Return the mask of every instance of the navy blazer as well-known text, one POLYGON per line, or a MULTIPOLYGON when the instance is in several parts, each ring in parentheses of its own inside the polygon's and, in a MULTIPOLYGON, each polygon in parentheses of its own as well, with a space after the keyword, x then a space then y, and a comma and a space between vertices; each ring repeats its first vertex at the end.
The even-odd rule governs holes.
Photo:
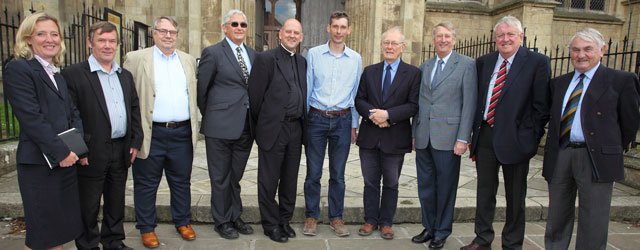
MULTIPOLYGON (((97 72, 90 72, 90 66, 87 60, 80 63, 69 66, 61 72, 68 84, 70 95, 80 112, 84 128, 84 138, 89 149, 89 162, 92 168, 83 168, 79 171, 91 172, 98 175, 104 174, 104 164, 96 164, 99 163, 106 163, 111 155, 103 153, 110 148, 112 129, 106 102, 102 87, 97 72)), ((123 156, 126 160, 125 165, 130 167, 130 148, 140 149, 142 144, 143 135, 141 123, 139 102, 132 75, 123 67, 121 72, 117 73, 123 93, 126 112, 126 121, 127 123, 123 156)))
MULTIPOLYGON (((610 182, 624 179, 623 151, 628 149, 631 142, 635 140, 640 122, 640 99, 639 95, 640 85, 638 78, 635 74, 611 69, 601 65, 596 71, 584 96, 581 105, 581 119, 582 129, 587 146, 594 168, 594 180, 598 182, 610 182)), ((572 72, 553 79, 551 86, 553 101, 543 163, 543 176, 549 181, 552 176, 556 165, 559 149, 559 131, 563 100, 575 72, 572 72)))
POLYGON ((69 95, 66 82, 58 72, 54 75, 57 85, 57 89, 38 60, 34 58, 30 60, 17 59, 8 63, 4 71, 4 93, 12 107, 13 112, 16 116, 20 124, 20 136, 16 158, 17 164, 28 164, 47 165, 44 158, 43 153, 53 162, 57 163, 63 160, 69 155, 70 151, 57 134, 73 127, 81 131, 83 130, 82 123, 78 112, 69 95))
MULTIPOLYGON (((530 51, 524 47, 519 47, 506 77, 506 81, 495 110, 493 133, 493 143, 494 151, 498 161, 503 164, 513 164, 527 162, 537 153, 538 144, 544 133, 544 127, 549 119, 550 96, 549 91, 550 71, 549 58, 541 54, 530 51)), ((478 95, 470 155, 473 157, 476 153, 479 133, 484 114, 490 81, 493 75, 498 57, 498 51, 482 56, 476 60, 478 87, 478 95)))
POLYGON ((378 147, 383 152, 391 154, 400 154, 412 152, 412 130, 410 119, 418 112, 418 104, 421 75, 421 71, 416 67, 400 61, 398 68, 389 90, 387 99, 383 102, 381 93, 384 61, 364 68, 355 100, 355 106, 358 112, 362 117, 357 142, 357 146, 367 149, 371 149, 378 147), (370 109, 382 109, 387 110, 389 117, 389 123, 391 126, 387 128, 381 128, 374 124, 368 117, 370 109))

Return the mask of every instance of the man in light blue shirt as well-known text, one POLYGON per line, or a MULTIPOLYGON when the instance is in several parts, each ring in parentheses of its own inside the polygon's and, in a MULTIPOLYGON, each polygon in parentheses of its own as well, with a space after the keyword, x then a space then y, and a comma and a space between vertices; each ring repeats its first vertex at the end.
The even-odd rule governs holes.
POLYGON ((89 29, 88 43, 91 53, 88 60, 66 67, 62 74, 65 78, 72 98, 82 118, 84 135, 89 149, 88 155, 80 160, 81 167, 77 169, 83 232, 75 241, 77 249, 98 249, 101 243, 103 249, 133 249, 124 245, 125 233, 123 225, 125 206, 125 193, 128 168, 135 159, 142 144, 143 134, 141 125, 139 101, 132 75, 128 70, 122 69, 114 59, 119 42, 116 26, 108 22, 102 21, 94 23, 89 29), (101 227, 97 224, 101 201, 103 199, 101 227))
POLYGON ((329 170, 330 176, 328 193, 330 226, 337 236, 348 236, 349 232, 342 221, 345 188, 344 177, 345 166, 351 143, 355 142, 359 116, 354 107, 354 101, 362 69, 362 60, 360 55, 346 46, 345 41, 351 30, 348 14, 339 10, 331 14, 327 30, 330 35, 330 40, 326 43, 310 49, 307 58, 307 79, 308 121, 306 133, 308 140, 305 150, 307 161, 307 174, 304 185, 306 212, 306 217, 303 229, 303 234, 310 236, 316 235, 316 226, 320 211, 319 205, 321 184, 320 183, 327 144, 329 142, 329 170))

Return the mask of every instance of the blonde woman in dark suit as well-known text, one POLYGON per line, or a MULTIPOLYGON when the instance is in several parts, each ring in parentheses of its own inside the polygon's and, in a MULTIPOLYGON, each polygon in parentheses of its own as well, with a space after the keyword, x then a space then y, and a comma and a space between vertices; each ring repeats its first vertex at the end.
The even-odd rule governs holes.
POLYGON ((23 203, 26 226, 25 249, 62 249, 63 244, 76 238, 82 231, 76 170, 73 166, 80 158, 63 143, 58 134, 71 128, 82 129, 82 124, 77 111, 68 93, 66 84, 57 67, 61 65, 65 50, 62 33, 57 19, 44 13, 37 13, 26 18, 19 27, 14 50, 16 59, 8 63, 4 71, 4 94, 9 101, 20 124, 20 140, 16 154, 18 181, 23 203), (53 167, 51 168, 42 155, 47 157, 53 167))

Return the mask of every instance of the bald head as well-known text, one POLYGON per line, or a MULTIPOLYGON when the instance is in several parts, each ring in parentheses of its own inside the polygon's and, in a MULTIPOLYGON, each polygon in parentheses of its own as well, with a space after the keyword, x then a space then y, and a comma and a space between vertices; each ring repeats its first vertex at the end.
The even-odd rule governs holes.
POLYGON ((284 23, 279 32, 279 38, 283 46, 287 49, 291 51, 295 51, 298 46, 303 39, 302 26, 298 20, 294 19, 287 19, 284 23))

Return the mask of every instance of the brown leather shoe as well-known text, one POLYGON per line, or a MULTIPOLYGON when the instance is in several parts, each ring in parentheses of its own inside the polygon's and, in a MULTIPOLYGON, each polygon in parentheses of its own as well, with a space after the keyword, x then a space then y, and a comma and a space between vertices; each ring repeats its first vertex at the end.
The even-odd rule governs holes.
POLYGON ((371 235, 371 234, 376 228, 376 226, 372 224, 366 223, 362 225, 358 231, 358 234, 362 236, 366 236, 371 235))
POLYGON ((148 248, 155 248, 159 247, 160 243, 154 231, 150 232, 141 234, 141 238, 144 246, 148 248))
POLYGON ((184 240, 186 240, 191 241, 196 239, 196 234, 192 227, 188 223, 188 225, 178 227, 177 230, 178 232, 184 240))
POLYGON ((380 229, 380 236, 384 239, 390 240, 393 239, 394 235, 394 232, 391 226, 382 226, 380 229))
POLYGON ((491 250, 491 247, 482 246, 474 242, 471 242, 470 244, 460 248, 460 250, 491 250))

